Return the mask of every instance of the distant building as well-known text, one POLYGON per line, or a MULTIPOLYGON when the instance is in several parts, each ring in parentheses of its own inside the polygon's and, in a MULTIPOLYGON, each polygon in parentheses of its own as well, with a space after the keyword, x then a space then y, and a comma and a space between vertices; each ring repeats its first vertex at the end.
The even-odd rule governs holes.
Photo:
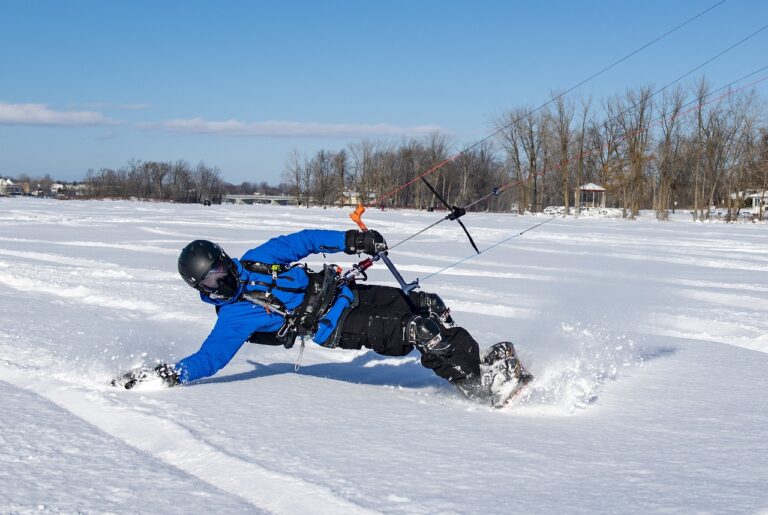
POLYGON ((10 194, 9 190, 14 186, 14 184, 12 180, 0 177, 0 194, 10 194))
POLYGON ((295 197, 282 195, 265 195, 261 193, 250 195, 222 195, 218 203, 231 204, 264 204, 287 205, 294 205, 298 202, 295 197))
POLYGON ((748 190, 740 191, 737 193, 732 193, 730 196, 731 199, 737 201, 741 208, 753 209, 753 210, 762 208, 765 209, 768 204, 768 191, 756 189, 750 189, 748 190))
POLYGON ((343 205, 357 205, 367 203, 372 200, 376 199, 376 194, 371 192, 366 195, 366 199, 363 198, 363 195, 356 191, 345 191, 342 193, 343 197, 343 205))
POLYGON ((756 209, 765 208, 768 201, 768 191, 761 191, 750 194, 746 198, 746 207, 751 207, 752 209, 756 209))
POLYGON ((23 186, 13 182, 11 179, 0 178, 0 195, 20 195, 24 194, 23 186))

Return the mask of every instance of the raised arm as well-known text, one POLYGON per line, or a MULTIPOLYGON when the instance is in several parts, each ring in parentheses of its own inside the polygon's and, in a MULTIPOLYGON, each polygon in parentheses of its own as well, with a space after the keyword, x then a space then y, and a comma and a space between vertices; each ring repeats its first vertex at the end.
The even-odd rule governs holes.
POLYGON ((311 254, 322 253, 335 253, 343 251, 348 254, 363 252, 370 254, 386 250, 387 246, 383 237, 376 231, 371 230, 363 231, 352 230, 342 231, 307 229, 288 235, 278 236, 247 252, 242 259, 271 264, 285 264, 300 260, 311 254))
POLYGON ((279 236, 271 239, 259 246, 247 252, 241 259, 257 261, 264 263, 275 263, 279 264, 295 262, 315 253, 337 253, 345 250, 345 231, 324 230, 316 229, 307 229, 292 234, 279 236))

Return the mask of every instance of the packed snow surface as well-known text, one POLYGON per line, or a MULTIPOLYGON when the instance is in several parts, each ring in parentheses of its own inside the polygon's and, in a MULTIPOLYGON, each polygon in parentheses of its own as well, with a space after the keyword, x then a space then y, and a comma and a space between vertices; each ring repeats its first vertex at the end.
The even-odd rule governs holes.
MULTIPOLYGON (((351 229, 348 210, 267 206, 211 206, 102 201, 74 202, 12 198, 0 203, 0 512, 317 513, 531 513, 764 512, 768 507, 768 229, 764 224, 693 223, 687 214, 659 224, 648 214, 635 221, 592 218, 557 218, 457 265, 473 252, 459 226, 448 221, 389 253, 408 281, 421 276, 423 289, 441 294, 455 317, 484 346, 511 339, 536 380, 517 405, 501 411, 474 405, 419 364, 417 352, 400 359, 307 345, 298 373, 293 369, 299 350, 245 344, 229 365, 214 377, 169 390, 151 382, 129 392, 108 386, 110 378, 134 366, 181 359, 196 350, 214 323, 215 315, 176 274, 176 256, 193 239, 212 239, 236 256, 274 236, 306 228, 351 229)), ((464 220, 482 250, 549 219, 547 217, 469 213, 464 220)), ((437 213, 369 210, 364 219, 392 245, 444 215, 437 213)), ((319 267, 324 260, 348 267, 358 258, 340 254, 307 258, 309 266, 319 267)), ((378 265, 369 272, 371 282, 396 285, 386 268, 378 265)))

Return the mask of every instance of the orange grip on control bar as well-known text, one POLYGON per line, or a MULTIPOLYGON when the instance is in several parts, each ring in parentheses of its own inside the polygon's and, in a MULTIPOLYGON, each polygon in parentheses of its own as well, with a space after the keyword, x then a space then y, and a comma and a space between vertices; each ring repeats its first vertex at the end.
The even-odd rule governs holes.
POLYGON ((348 216, 358 225, 361 230, 366 231, 368 230, 365 224, 362 220, 362 216, 366 209, 365 208, 362 203, 348 216))

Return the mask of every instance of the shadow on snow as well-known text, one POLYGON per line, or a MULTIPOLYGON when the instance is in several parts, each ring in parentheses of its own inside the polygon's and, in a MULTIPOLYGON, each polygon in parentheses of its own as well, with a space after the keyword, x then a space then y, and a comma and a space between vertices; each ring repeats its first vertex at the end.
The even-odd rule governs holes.
POLYGON ((267 365, 251 360, 246 361, 255 368, 246 372, 202 380, 198 383, 227 383, 292 373, 308 376, 354 383, 381 386, 393 386, 415 388, 448 386, 447 382, 436 376, 432 372, 421 365, 416 351, 404 357, 393 357, 381 356, 369 351, 359 355, 349 362, 341 362, 310 364, 301 366, 297 373, 294 368, 294 363, 275 363, 267 365))

